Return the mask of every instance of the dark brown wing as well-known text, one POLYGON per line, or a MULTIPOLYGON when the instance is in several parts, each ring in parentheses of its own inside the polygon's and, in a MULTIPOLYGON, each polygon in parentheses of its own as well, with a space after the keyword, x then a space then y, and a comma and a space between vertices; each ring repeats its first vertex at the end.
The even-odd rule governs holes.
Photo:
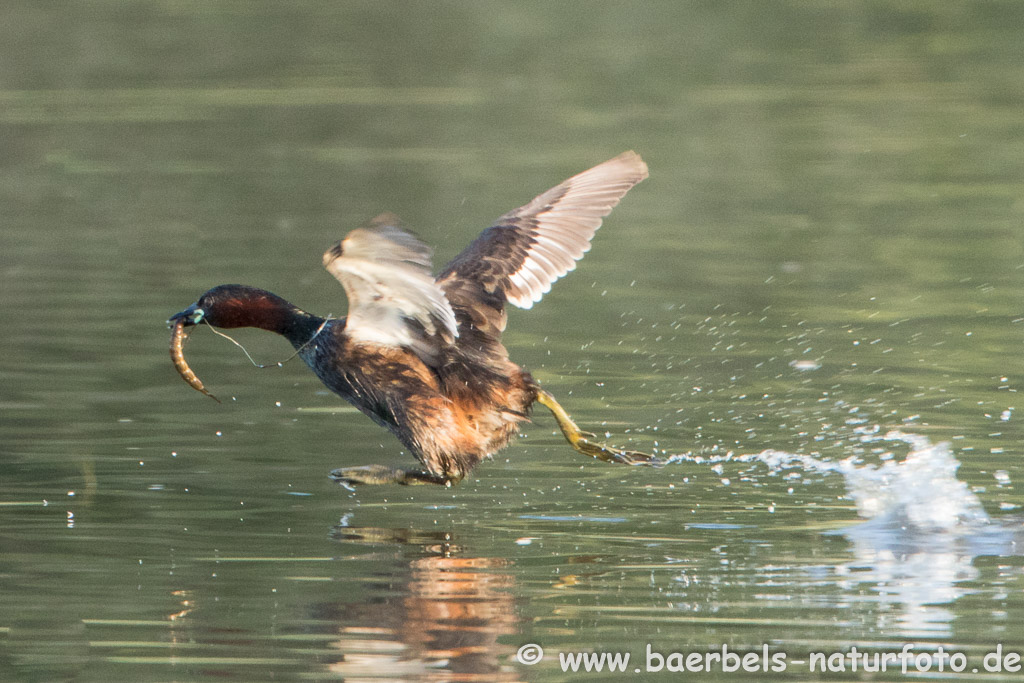
POLYGON ((618 203, 628 190, 648 176, 647 166, 636 152, 629 151, 577 175, 540 195, 527 204, 504 215, 448 264, 436 280, 459 315, 470 315, 473 326, 496 340, 505 326, 505 302, 528 309, 548 292, 554 282, 576 267, 576 263, 591 246, 590 242, 603 219, 618 203))

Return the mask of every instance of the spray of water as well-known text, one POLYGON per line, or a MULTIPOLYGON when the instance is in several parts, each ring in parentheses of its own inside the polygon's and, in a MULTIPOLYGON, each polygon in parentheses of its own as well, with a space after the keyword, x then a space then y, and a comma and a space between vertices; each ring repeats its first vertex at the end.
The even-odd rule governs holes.
POLYGON ((860 439, 864 444, 886 442, 907 447, 907 454, 901 459, 891 450, 878 455, 879 464, 864 462, 862 457, 858 455, 835 461, 824 461, 811 456, 768 450, 742 459, 761 461, 774 472, 795 467, 810 472, 839 474, 844 477, 848 497, 854 502, 861 517, 878 522, 886 522, 924 532, 955 533, 981 529, 991 522, 979 499, 964 482, 957 479, 956 473, 960 465, 946 443, 933 444, 923 436, 893 430, 881 436, 871 430, 861 430, 860 439))
MULTIPOLYGON (((955 613, 946 607, 976 590, 970 582, 981 574, 974 560, 982 556, 1018 557, 1024 554, 1024 524, 1020 518, 1005 516, 990 518, 975 492, 956 476, 960 464, 947 443, 932 444, 926 437, 899 430, 886 431, 861 419, 859 424, 844 434, 833 435, 847 444, 848 457, 830 461, 814 455, 768 450, 750 454, 720 453, 673 455, 670 460, 706 466, 722 478, 738 464, 745 466, 744 481, 760 479, 764 473, 789 481, 815 477, 842 477, 848 499, 852 500, 862 521, 826 534, 843 536, 849 543, 849 558, 830 567, 831 575, 838 584, 853 592, 866 585, 886 608, 890 629, 906 638, 950 636, 955 613)), ((1009 485, 1010 475, 1002 470, 995 476, 1001 485, 1009 485)))

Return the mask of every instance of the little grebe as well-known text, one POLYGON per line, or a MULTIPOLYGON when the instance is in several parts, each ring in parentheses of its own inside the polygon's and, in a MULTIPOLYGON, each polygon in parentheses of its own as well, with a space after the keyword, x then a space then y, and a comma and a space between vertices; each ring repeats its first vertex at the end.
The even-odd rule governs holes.
POLYGON ((565 438, 579 452, 609 462, 656 465, 661 462, 652 456, 589 441, 559 404, 524 370, 510 360, 500 338, 506 324, 505 303, 527 309, 540 300, 554 282, 576 266, 604 218, 630 188, 648 176, 647 166, 632 150, 573 177, 498 219, 434 278, 431 273, 431 250, 387 213, 351 233, 324 253, 323 264, 343 285, 350 303, 347 318, 326 319, 306 312, 271 292, 244 285, 220 285, 204 293, 197 302, 169 319, 174 331, 170 353, 181 376, 193 387, 212 397, 183 359, 185 328, 203 323, 222 328, 255 327, 284 335, 324 384, 382 426, 388 427, 426 469, 406 469, 380 465, 340 468, 329 475, 343 485, 392 483, 449 485, 460 481, 480 460, 508 445, 536 401, 551 410, 565 438))

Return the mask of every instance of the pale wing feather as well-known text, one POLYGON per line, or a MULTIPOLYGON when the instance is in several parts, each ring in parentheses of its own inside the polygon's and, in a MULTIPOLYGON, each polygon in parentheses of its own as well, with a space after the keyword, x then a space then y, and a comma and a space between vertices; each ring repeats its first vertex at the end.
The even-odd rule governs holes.
POLYGON ((647 166, 636 152, 630 151, 572 177, 521 207, 504 215, 496 222, 496 226, 506 226, 525 234, 531 241, 520 266, 508 275, 507 300, 520 308, 529 309, 549 291, 553 283, 576 267, 576 263, 590 248, 590 242, 603 220, 630 189, 648 176, 647 166))
POLYGON ((553 283, 570 271, 590 247, 590 242, 603 219, 630 189, 648 176, 647 166, 636 152, 629 151, 568 179, 525 205, 506 214, 484 231, 446 266, 437 280, 460 315, 464 338, 471 336, 479 348, 488 348, 497 353, 495 344, 506 324, 505 306, 507 302, 528 309, 549 291, 553 283))
POLYGON ((324 266, 345 288, 349 303, 346 330, 350 338, 395 346, 405 346, 424 353, 428 351, 423 335, 438 337, 450 344, 458 334, 454 312, 444 293, 436 283, 431 272, 431 250, 411 233, 397 226, 393 216, 385 215, 374 220, 369 227, 354 230, 324 254, 324 266), (420 324, 422 331, 411 325, 410 320, 420 324))

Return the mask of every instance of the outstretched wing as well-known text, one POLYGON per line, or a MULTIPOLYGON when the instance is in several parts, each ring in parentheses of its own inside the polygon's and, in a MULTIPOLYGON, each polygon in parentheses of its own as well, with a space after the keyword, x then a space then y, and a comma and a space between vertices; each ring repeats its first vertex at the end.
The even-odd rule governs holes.
POLYGON ((438 278, 438 282, 456 308, 471 308, 475 325, 492 327, 491 334, 498 335, 505 325, 504 302, 508 302, 528 310, 548 292, 554 282, 575 268, 576 263, 590 248, 591 240, 602 221, 633 186, 649 176, 647 166, 637 153, 629 151, 568 179, 559 185, 538 196, 529 203, 502 216, 453 260, 438 278))
POLYGON ((451 344, 458 335, 455 318, 451 305, 431 274, 431 250, 412 233, 402 228, 394 214, 381 214, 365 227, 353 230, 345 238, 325 252, 323 259, 324 266, 345 288, 349 303, 345 332, 353 339, 410 348, 423 357, 432 356, 438 343, 451 344))

